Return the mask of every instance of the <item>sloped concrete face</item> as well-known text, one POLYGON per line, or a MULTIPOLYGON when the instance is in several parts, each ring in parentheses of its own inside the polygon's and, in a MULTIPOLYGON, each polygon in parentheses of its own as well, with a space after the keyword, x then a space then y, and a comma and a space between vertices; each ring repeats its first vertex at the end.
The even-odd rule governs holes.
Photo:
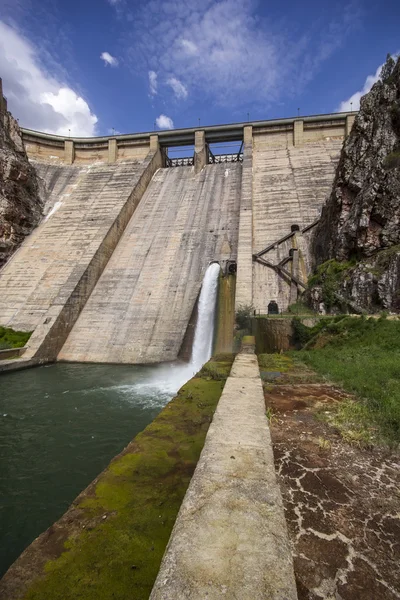
POLYGON ((236 358, 231 374, 226 383, 206 439, 200 459, 176 521, 150 600, 170 600, 185 599, 196 600, 230 598, 241 600, 295 600, 297 596, 292 561, 280 491, 276 481, 271 442, 257 360, 254 354, 240 354, 236 358))
MULTIPOLYGON (((254 135, 253 145, 253 253, 259 252, 292 231, 291 225, 296 224, 301 229, 309 225, 319 218, 321 209, 331 189, 343 139, 330 139, 306 143, 297 147, 292 145, 272 146, 267 135, 254 135)), ((258 263, 253 263, 253 306, 266 314, 268 305, 271 300, 277 301, 280 310, 286 309, 290 301, 290 282, 284 279, 273 270, 258 263)), ((265 256, 271 263, 277 264, 288 255, 294 241, 290 239, 265 256)), ((301 250, 301 264, 308 265, 307 244, 301 250)))
POLYGON ((154 170, 154 161, 158 161, 156 155, 150 155, 145 161, 126 164, 83 167, 69 167, 45 166, 39 171, 46 182, 49 194, 46 202, 47 216, 0 273, 0 324, 19 330, 34 331, 24 358, 54 359, 110 256, 146 185, 146 171, 150 171, 149 180, 154 170))
POLYGON ((129 363, 149 363, 176 359, 209 261, 236 260, 241 177, 241 165, 237 163, 207 165, 198 175, 191 166, 172 169, 161 169, 156 173, 100 279, 59 355, 59 360, 129 363))

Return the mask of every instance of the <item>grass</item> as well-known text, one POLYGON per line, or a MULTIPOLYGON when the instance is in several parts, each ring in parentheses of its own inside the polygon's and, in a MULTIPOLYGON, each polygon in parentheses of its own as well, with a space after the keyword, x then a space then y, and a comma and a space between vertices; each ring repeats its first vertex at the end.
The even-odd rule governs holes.
POLYGON ((335 416, 336 424, 356 440, 383 440, 391 445, 400 444, 400 321, 382 318, 358 318, 346 317, 336 321, 326 322, 326 326, 307 344, 307 348, 293 354, 328 379, 341 385, 345 390, 358 396, 359 402, 348 401, 343 403, 335 416))
POLYGON ((156 418, 99 477, 95 485, 77 499, 78 525, 71 528, 71 519, 66 517, 68 537, 59 556, 47 562, 42 575, 33 582, 25 595, 25 600, 108 600, 112 598, 134 598, 138 600, 148 599, 177 514, 202 449, 207 431, 233 361, 233 355, 227 354, 207 363, 200 373, 186 384, 156 418))
POLYGON ((23 347, 29 339, 32 332, 13 331, 13 329, 0 326, 0 350, 18 348, 23 347))

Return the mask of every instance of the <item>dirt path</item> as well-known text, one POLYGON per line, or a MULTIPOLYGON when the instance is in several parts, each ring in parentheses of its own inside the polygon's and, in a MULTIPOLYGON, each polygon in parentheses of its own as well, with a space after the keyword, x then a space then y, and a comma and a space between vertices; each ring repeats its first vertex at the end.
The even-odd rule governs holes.
POLYGON ((281 372, 276 364, 267 372, 268 365, 261 365, 267 410, 270 420, 277 474, 280 483, 293 553, 299 600, 333 599, 338 600, 392 600, 400 598, 400 473, 399 456, 382 449, 367 449, 344 442, 338 431, 320 417, 335 409, 335 405, 346 397, 343 391, 322 383, 315 383, 316 377, 307 370, 286 363, 281 372))

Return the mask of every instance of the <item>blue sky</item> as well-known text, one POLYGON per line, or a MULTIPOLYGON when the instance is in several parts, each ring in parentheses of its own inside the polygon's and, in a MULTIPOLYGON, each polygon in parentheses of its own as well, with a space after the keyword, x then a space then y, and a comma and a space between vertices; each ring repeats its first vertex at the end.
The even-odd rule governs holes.
POLYGON ((397 53, 400 48, 400 4, 399 0, 335 2, 323 0, 285 1, 247 0, 0 0, 0 73, 10 109, 23 126, 64 135, 102 135, 114 132, 150 131, 155 128, 188 127, 221 123, 251 120, 296 116, 298 107, 302 115, 328 112, 358 107, 359 98, 376 80, 387 53, 397 53))

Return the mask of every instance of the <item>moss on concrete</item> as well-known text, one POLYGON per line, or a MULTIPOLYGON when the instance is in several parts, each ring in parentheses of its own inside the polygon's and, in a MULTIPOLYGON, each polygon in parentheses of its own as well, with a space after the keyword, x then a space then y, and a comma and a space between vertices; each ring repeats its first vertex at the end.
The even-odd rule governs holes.
POLYGON ((221 271, 219 280, 216 333, 215 348, 215 353, 228 352, 232 352, 233 348, 233 344, 235 320, 235 297, 236 275, 231 274, 223 276, 221 271))
POLYGON ((24 597, 27 600, 67 600, 71 599, 100 600, 133 598, 137 600, 148 598, 180 506, 202 449, 207 431, 233 361, 233 355, 223 355, 221 361, 210 361, 197 376, 188 382, 158 416, 99 477, 95 485, 77 499, 77 507, 80 513, 80 528, 68 536, 58 556, 46 563, 43 574, 33 582, 24 597), (210 376, 210 371, 218 370, 218 378, 210 376))

